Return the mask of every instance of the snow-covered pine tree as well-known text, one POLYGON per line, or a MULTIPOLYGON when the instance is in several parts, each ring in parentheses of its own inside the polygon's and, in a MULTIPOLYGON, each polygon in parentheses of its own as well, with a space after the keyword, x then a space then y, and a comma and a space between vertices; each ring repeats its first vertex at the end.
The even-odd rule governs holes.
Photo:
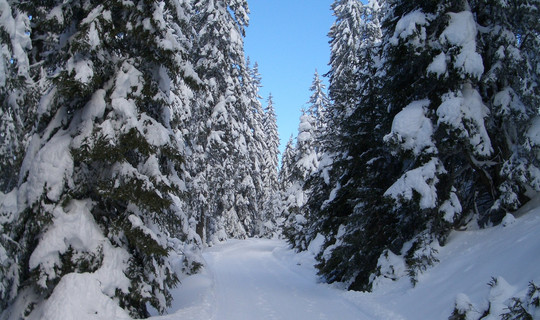
MULTIPOLYGON (((297 151, 294 144, 293 136, 291 135, 285 147, 281 162, 281 167, 278 175, 280 199, 281 204, 280 211, 280 216, 284 221, 282 228, 286 237, 290 238, 292 244, 292 238, 301 230, 295 230, 294 227, 298 225, 295 223, 296 215, 299 213, 297 209, 292 215, 290 210, 294 207, 294 208, 298 209, 295 195, 291 193, 293 189, 299 189, 294 185, 298 183, 294 175, 295 169, 295 162, 297 151)), ((305 222, 299 215, 301 224, 305 222)))
POLYGON ((257 236, 263 233, 263 225, 265 221, 264 206, 266 195, 266 188, 264 180, 265 167, 265 152, 267 149, 267 141, 266 134, 264 130, 264 112, 260 98, 259 92, 261 85, 261 77, 258 71, 258 65, 256 62, 252 68, 248 57, 242 78, 244 93, 248 106, 247 114, 245 119, 250 129, 247 136, 249 137, 247 145, 249 157, 249 166, 246 167, 246 186, 250 185, 250 190, 246 194, 247 198, 248 210, 252 213, 253 219, 249 230, 250 236, 257 236))
POLYGON ((2 201, 1 212, 13 216, 12 228, 3 231, 19 244, 8 253, 18 264, 14 272, 2 273, 2 284, 9 283, 11 307, 4 311, 3 316, 9 318, 75 318, 80 311, 122 318, 147 316, 147 302, 162 312, 171 300, 169 289, 177 284, 177 275, 184 267, 171 264, 174 247, 191 238, 182 207, 182 138, 172 126, 181 109, 178 98, 189 94, 180 91, 197 82, 187 58, 188 43, 182 42, 191 38, 188 20, 190 15, 188 3, 181 1, 160 2, 156 1, 90 3, 51 1, 41 3, 29 2, 18 3, 18 9, 31 19, 29 33, 32 44, 29 64, 40 66, 44 72, 36 76, 44 88, 34 108, 37 113, 33 120, 34 133, 25 154, 17 187, 2 201))
POLYGON ((282 208, 281 199, 278 182, 279 148, 279 137, 277 125, 277 118, 275 112, 273 98, 271 93, 268 98, 263 120, 264 135, 266 140, 266 150, 263 151, 262 158, 264 161, 263 170, 263 179, 264 185, 262 215, 263 226, 262 235, 267 236, 271 236, 277 232, 280 223, 279 219, 281 215, 282 208))
MULTIPOLYGON (((308 102, 309 106, 305 114, 310 118, 301 117, 301 122, 308 120, 310 129, 304 133, 299 132, 296 152, 300 154, 304 154, 303 158, 311 167, 307 176, 303 177, 302 188, 305 195, 311 197, 312 189, 320 182, 322 183, 319 165, 322 155, 323 142, 327 127, 327 114, 330 103, 329 99, 325 91, 326 88, 316 69, 310 89, 312 93, 308 102), (300 141, 309 134, 309 141, 300 141), (305 155, 309 152, 309 156, 305 155), (311 150, 307 151, 308 147, 311 150)), ((295 244, 306 244, 310 242, 306 239, 312 239, 308 229, 303 227, 308 222, 304 219, 299 218, 302 225, 294 226, 295 219, 287 221, 285 234, 288 236, 290 241, 295 244)), ((299 209, 299 215, 306 217, 310 216, 309 210, 309 206, 302 205, 299 209)), ((304 125, 300 124, 300 130, 309 125, 305 122, 304 125)), ((311 201, 304 197, 304 204, 311 203, 311 201)), ((290 203, 285 205, 285 211, 290 207, 290 203)), ((290 199, 290 195, 286 198, 290 199)))
POLYGON ((487 125, 495 154, 490 163, 483 163, 487 167, 493 167, 494 176, 489 177, 493 182, 492 188, 496 188, 499 198, 495 205, 508 210, 515 210, 537 192, 540 186, 539 165, 537 154, 540 140, 537 140, 539 127, 538 105, 540 105, 540 56, 537 51, 540 40, 540 27, 536 21, 540 18, 538 1, 518 1, 511 3, 497 1, 492 3, 478 4, 478 24, 486 28, 479 36, 478 42, 482 49, 482 58, 485 70, 480 86, 480 90, 483 100, 490 111, 491 118, 487 125))
POLYGON ((390 105, 398 106, 397 98, 410 104, 396 114, 389 141, 394 141, 398 134, 400 149, 415 153, 415 157, 400 155, 402 163, 410 162, 410 173, 406 172, 386 194, 402 198, 403 191, 409 188, 420 195, 420 208, 433 208, 438 214, 427 213, 423 219, 430 234, 442 241, 451 223, 464 224, 470 219, 478 220, 480 226, 498 223, 509 210, 515 210, 538 191, 538 161, 535 144, 531 138, 538 112, 535 106, 538 100, 537 89, 529 84, 537 82, 539 69, 535 67, 533 50, 520 40, 523 34, 530 32, 532 42, 538 41, 538 26, 525 23, 538 18, 538 11, 523 1, 509 7, 506 3, 478 3, 466 1, 458 1, 453 3, 423 8, 410 8, 406 5, 395 6, 404 10, 401 15, 411 18, 420 31, 425 30, 425 35, 407 35, 404 26, 398 23, 390 42, 395 47, 388 51, 393 70, 402 70, 399 66, 418 64, 415 68, 425 70, 423 75, 411 69, 389 83, 387 95, 397 87, 410 87, 400 98, 394 94, 390 105), (421 111, 426 116, 413 118, 426 124, 422 130, 409 136, 399 128, 401 120, 412 117, 414 101, 424 101, 421 111), (426 193, 408 183, 397 187, 415 172, 420 172, 430 191, 426 193), (402 43, 415 52, 407 62, 402 60, 403 54, 392 50, 402 47, 402 43), (435 164, 435 171, 425 170, 429 164, 435 164), (426 19, 422 21, 424 12, 426 19))
POLYGON ((331 104, 326 92, 326 87, 319 75, 318 71, 316 69, 315 72, 310 90, 312 93, 308 102, 309 106, 307 112, 315 121, 314 126, 315 126, 314 130, 315 138, 316 142, 322 141, 321 137, 326 129, 327 121, 328 121, 326 113, 331 104))
POLYGON ((265 155, 263 157, 265 160, 264 171, 265 169, 264 176, 265 187, 270 190, 269 194, 276 190, 278 178, 278 173, 277 169, 279 164, 279 137, 277 123, 277 119, 272 95, 270 94, 268 98, 263 119, 263 126, 267 140, 267 147, 265 155))
POLYGON ((16 251, 18 245, 10 233, 15 219, 14 204, 15 192, 9 192, 17 185, 19 171, 31 127, 32 116, 36 111, 30 107, 35 106, 33 93, 35 89, 28 57, 28 53, 31 48, 29 17, 7 1, 0 1, 0 127, 0 206, 7 209, 0 212, 0 271, 0 310, 5 310, 9 302, 15 297, 19 283, 16 276, 19 271, 17 257, 10 253, 16 251))
POLYGON ((243 48, 244 29, 248 22, 248 11, 246 2, 241 0, 201 0, 193 2, 193 8, 197 13, 192 21, 197 35, 197 44, 194 48, 195 68, 203 83, 204 90, 197 92, 194 101, 194 134, 192 139, 193 163, 190 170, 190 174, 200 193, 193 195, 193 208, 199 214, 197 232, 209 243, 229 237, 245 237, 251 232, 254 212, 249 210, 247 199, 248 195, 254 188, 249 172, 250 165, 248 148, 250 129, 246 119, 250 112, 246 97, 243 91, 241 79, 246 69, 243 48))
MULTIPOLYGON (((306 183, 318 169, 318 155, 315 146, 315 126, 316 120, 304 110, 302 110, 298 132, 297 141, 293 160, 289 175, 290 186, 285 192, 283 201, 287 218, 284 227, 284 233, 292 243, 296 237, 296 233, 303 229, 306 222, 304 215, 301 209, 307 202, 310 193, 309 188, 306 188, 306 183)), ((294 246, 304 247, 303 245, 295 243, 294 246)))
POLYGON ((330 97, 333 101, 332 114, 332 118, 338 125, 340 122, 338 116, 342 118, 349 114, 352 107, 356 105, 357 91, 356 67, 359 63, 358 49, 363 40, 362 30, 364 6, 359 0, 338 0, 333 3, 331 7, 336 20, 332 26, 329 33, 331 50, 330 62, 331 68, 327 75, 329 78, 329 87, 330 97))
POLYGON ((24 155, 23 153, 28 140, 28 134, 31 128, 31 120, 35 111, 29 107, 35 105, 35 97, 32 93, 36 90, 36 86, 33 82, 32 76, 37 72, 39 73, 39 68, 30 68, 29 60, 27 54, 32 47, 30 36, 30 18, 11 4, 5 0, 0 2, 0 61, 0 99, 1 103, 0 114, 0 191, 5 193, 17 185, 19 169, 24 155))
POLYGON ((319 257, 321 273, 330 281, 345 281, 354 289, 369 289, 377 275, 382 275, 377 265, 389 250, 403 256, 413 282, 417 274, 436 261, 436 248, 452 227, 478 220, 481 225, 497 223, 509 209, 516 208, 520 201, 527 200, 538 188, 536 174, 537 158, 534 140, 538 111, 526 103, 535 99, 534 86, 522 84, 536 82, 538 71, 533 62, 535 56, 520 39, 527 29, 525 21, 532 21, 538 12, 521 2, 515 8, 522 10, 521 15, 508 11, 509 16, 503 15, 505 3, 480 3, 464 1, 432 2, 388 1, 389 11, 384 21, 380 57, 372 55, 369 50, 360 50, 358 57, 372 57, 370 65, 380 66, 371 70, 361 63, 358 75, 359 82, 358 105, 345 120, 340 135, 346 137, 345 162, 334 161, 334 169, 342 167, 341 175, 327 202, 323 204, 323 218, 319 225, 332 227, 325 233, 327 240, 319 257))
POLYGON ((265 189, 264 180, 265 150, 267 150, 267 143, 266 134, 264 128, 264 111, 260 98, 259 91, 261 87, 261 76, 258 70, 258 64, 256 63, 251 67, 248 59, 246 66, 248 74, 243 77, 244 85, 246 89, 246 96, 249 100, 250 110, 251 113, 249 118, 252 131, 251 139, 248 147, 252 166, 252 178, 256 187, 257 195, 257 199, 254 199, 254 204, 258 207, 254 210, 259 210, 259 205, 263 203, 264 189, 265 189))
POLYGON ((325 238, 325 242, 318 257, 320 273, 329 281, 343 281, 349 283, 351 288, 365 289, 364 284, 356 279, 357 274, 370 273, 380 254, 372 254, 385 238, 387 231, 384 227, 389 217, 378 213, 386 204, 381 193, 389 186, 387 176, 392 174, 394 169, 388 162, 389 155, 382 139, 388 128, 389 117, 384 117, 386 110, 375 91, 378 86, 376 74, 380 39, 380 18, 383 13, 378 2, 370 1, 366 6, 357 1, 336 1, 333 6, 337 20, 331 31, 331 49, 330 94, 333 103, 328 112, 328 126, 323 135, 320 171, 312 182, 312 194, 306 206, 308 222, 308 226, 304 232, 304 242, 308 243, 320 232, 325 238), (351 65, 342 62, 354 59, 351 65), (350 29, 354 30, 353 36, 350 29))
POLYGON ((290 177, 291 179, 291 173, 293 162, 295 156, 294 139, 291 134, 288 141, 285 146, 281 161, 281 166, 278 175, 279 188, 282 192, 286 190, 290 187, 291 182, 290 177))
MULTIPOLYGON (((327 256, 321 256, 321 270, 329 279, 349 282, 352 289, 369 289, 376 273, 379 257, 387 249, 399 254, 405 241, 413 241, 405 256, 412 275, 433 261, 432 252, 424 249, 437 239, 449 225, 438 214, 437 184, 447 172, 438 157, 439 151, 433 142, 434 128, 438 125, 430 117, 435 114, 429 112, 430 98, 438 86, 439 90, 445 91, 452 87, 440 80, 426 69, 436 54, 431 46, 441 33, 446 22, 446 13, 458 9, 456 3, 419 3, 392 1, 389 6, 391 10, 385 19, 381 58, 382 64, 380 69, 368 72, 360 85, 366 84, 367 91, 359 92, 360 100, 357 110, 346 124, 351 125, 347 131, 351 144, 347 154, 353 163, 344 165, 347 179, 341 179, 341 189, 336 191, 334 199, 329 205, 333 209, 341 204, 342 211, 351 213, 341 218, 338 230, 334 229, 335 243, 327 242, 327 256), (390 157, 384 142, 394 146, 394 156, 390 157), (370 134, 362 139, 353 131, 370 134), (376 75, 383 75, 379 83, 376 75), (363 161, 364 168, 360 169, 363 161)), ((447 190, 441 188, 441 203, 448 199, 448 207, 454 205, 451 186, 446 185, 447 190)))

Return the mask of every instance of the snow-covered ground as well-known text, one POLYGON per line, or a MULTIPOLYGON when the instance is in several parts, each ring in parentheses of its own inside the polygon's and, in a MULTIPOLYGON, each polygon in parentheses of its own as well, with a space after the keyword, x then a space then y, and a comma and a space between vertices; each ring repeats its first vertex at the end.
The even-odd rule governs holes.
POLYGON ((175 304, 171 309, 171 314, 160 319, 242 320, 255 319, 372 319, 372 317, 342 295, 342 291, 318 282, 311 255, 297 255, 288 249, 287 244, 282 240, 249 239, 247 240, 232 240, 210 248, 203 254, 208 267, 203 273, 183 279, 181 286, 175 291, 175 304))
POLYGON ((414 288, 406 276, 398 281, 381 281, 373 293, 349 292, 342 290, 337 286, 320 283, 316 275, 313 256, 310 252, 296 254, 281 240, 252 239, 246 240, 232 240, 207 249, 204 256, 208 266, 202 273, 183 279, 181 286, 174 291, 175 301, 168 315, 153 319, 211 319, 215 320, 268 319, 446 319, 452 314, 457 297, 460 304, 472 304, 472 309, 482 313, 491 302, 492 315, 500 315, 511 297, 524 297, 529 281, 540 282, 540 209, 535 209, 518 219, 508 216, 503 225, 487 229, 452 233, 447 245, 440 248, 438 258, 441 262, 420 276, 417 284, 414 288), (498 284, 492 288, 488 284, 493 278, 497 279, 498 284))

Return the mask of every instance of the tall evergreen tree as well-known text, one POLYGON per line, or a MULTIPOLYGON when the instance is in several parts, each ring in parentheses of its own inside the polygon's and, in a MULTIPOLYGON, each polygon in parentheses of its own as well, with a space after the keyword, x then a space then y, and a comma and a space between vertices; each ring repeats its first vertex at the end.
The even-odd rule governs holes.
POLYGON ((279 153, 279 138, 276 113, 275 112, 273 98, 271 93, 268 98, 263 120, 263 126, 267 140, 267 148, 264 157, 266 163, 264 167, 265 169, 264 175, 265 185, 266 188, 275 190, 278 178, 277 173, 279 153))
MULTIPOLYGON (((285 192, 288 202, 285 203, 285 210, 292 210, 296 212, 293 219, 287 220, 286 234, 291 242, 300 249, 305 249, 305 247, 310 241, 305 239, 310 238, 308 230, 304 227, 307 222, 304 217, 310 215, 308 206, 304 204, 313 202, 306 197, 311 197, 314 190, 317 186, 316 180, 320 179, 319 165, 321 161, 323 153, 323 143, 327 128, 328 114, 330 103, 329 99, 325 91, 327 89, 316 70, 310 90, 312 93, 308 102, 309 106, 305 114, 301 117, 301 121, 299 129, 298 141, 295 152, 296 163, 292 166, 291 172, 304 172, 300 175, 294 173, 291 177, 293 181, 299 177, 303 180, 300 184, 302 192, 294 191, 289 187, 289 193, 285 192), (299 195, 302 198, 301 205, 297 203, 293 205, 292 199, 297 198, 299 195), (300 225, 294 225, 298 219, 300 225), (301 217, 294 217, 297 215, 303 216, 301 217), (296 197, 291 195, 296 193, 296 197)), ((328 157, 322 161, 324 167, 326 161, 328 157)))
MULTIPOLYGON (((334 151, 330 176, 318 184, 308 206, 314 213, 309 219, 309 240, 315 232, 322 232, 327 239, 318 258, 320 272, 329 281, 344 281, 355 289, 370 289, 377 275, 394 278, 398 275, 381 274, 376 265, 392 251, 404 258, 413 282, 417 274, 436 261, 436 247, 445 240, 452 227, 466 225, 472 219, 482 226, 500 221, 508 209, 514 209, 538 189, 535 171, 537 161, 534 140, 538 112, 529 103, 535 95, 525 83, 535 83, 538 71, 532 62, 536 57, 521 40, 525 30, 538 28, 527 24, 537 12, 523 2, 514 7, 520 14, 510 11, 503 13, 506 4, 497 2, 481 3, 462 1, 420 3, 407 1, 388 1, 388 5, 380 6, 373 2, 363 8, 358 41, 349 50, 357 50, 354 76, 341 79, 353 79, 347 86, 337 85, 337 68, 331 71, 330 96, 335 99, 330 121, 342 125, 326 137, 336 137, 336 149, 326 148, 326 152, 334 151), (380 26, 375 8, 389 9, 383 24, 381 41, 376 39, 380 26), (342 91, 334 91, 344 87, 357 88, 344 96, 342 91), (495 76, 503 69, 506 76, 495 76)), ((335 56, 339 51, 332 45, 332 63, 339 61, 335 56)), ((538 31, 530 31, 532 45, 538 31)))
POLYGON ((263 170, 263 180, 264 184, 263 197, 263 203, 261 219, 263 226, 262 234, 266 236, 271 236, 277 232, 282 205, 278 182, 279 148, 279 137, 277 125, 277 120, 274 108, 273 96, 270 94, 268 98, 267 104, 263 119, 264 136, 266 140, 266 149, 261 153, 264 163, 263 170))
POLYGON ((246 90, 246 95, 249 100, 250 108, 249 116, 252 133, 249 148, 250 157, 252 165, 251 170, 251 174, 256 190, 256 198, 251 200, 254 207, 252 209, 256 211, 262 210, 262 205, 266 187, 265 180, 265 153, 268 147, 267 135, 265 131, 265 113, 260 98, 259 91, 261 87, 261 75, 259 74, 257 62, 251 69, 248 58, 247 67, 247 73, 243 78, 246 90))
POLYGON ((17 250, 18 243, 13 240, 13 235, 9 233, 15 219, 15 214, 12 201, 16 192, 9 193, 17 184, 20 167, 30 132, 29 125, 35 110, 28 106, 36 105, 32 103, 34 87, 28 54, 32 47, 30 37, 28 32, 30 20, 28 16, 6 1, 0 1, 0 64, 0 202, 0 206, 9 208, 0 212, 0 273, 0 309, 5 310, 9 301, 13 300, 17 293, 19 268, 17 258, 11 253, 17 250))
POLYGON ((290 179, 293 162, 295 155, 294 140, 292 134, 285 146, 281 161, 281 166, 278 174, 279 188, 282 191, 287 190, 291 183, 290 179))
POLYGON ((199 213, 197 232, 208 242, 225 239, 229 237, 245 237, 252 230, 253 212, 248 208, 247 195, 254 186, 247 172, 250 165, 248 149, 250 130, 245 118, 250 113, 240 79, 246 70, 243 52, 243 41, 244 29, 248 22, 246 1, 201 0, 194 3, 194 10, 199 13, 192 19, 198 38, 197 45, 194 49, 195 61, 195 68, 203 83, 205 90, 200 91, 195 98, 194 136, 191 138, 194 164, 190 170, 198 189, 201 193, 194 196, 192 208, 199 213))
POLYGON ((175 133, 179 100, 174 98, 185 96, 179 90, 197 82, 187 60, 189 45, 183 41, 192 37, 188 21, 190 14, 188 3, 180 1, 160 2, 155 1, 91 3, 50 1, 41 3, 23 2, 16 6, 30 21, 28 34, 31 40, 30 65, 40 66, 44 72, 35 75, 42 91, 31 108, 37 113, 32 119, 33 135, 25 154, 16 188, 2 200, 1 214, 10 214, 12 222, 8 231, 4 230, 18 245, 8 251, 19 267, 11 272, 2 274, 1 284, 8 284, 10 294, 3 302, 17 301, 6 312, 8 317, 73 317, 68 308, 57 310, 54 304, 67 297, 80 304, 76 309, 87 311, 95 309, 96 314, 111 309, 119 316, 147 317, 146 303, 150 304, 161 312, 170 304, 171 296, 169 290, 179 282, 170 258, 174 255, 175 237, 187 242, 190 237, 181 199, 183 179, 180 150, 183 142, 175 133), (80 286, 104 305, 94 307, 81 298, 80 286))
POLYGON ((326 93, 326 87, 323 82, 319 75, 318 71, 316 69, 310 89, 312 93, 308 102, 309 106, 307 111, 315 120, 315 128, 317 136, 320 136, 324 130, 326 126, 327 119, 326 114, 327 110, 330 106, 330 101, 326 93))
MULTIPOLYGON (((288 179, 289 185, 285 191, 283 201, 287 219, 284 229, 285 234, 292 242, 296 242, 293 239, 298 237, 294 233, 301 231, 304 227, 306 220, 301 209, 307 202, 311 191, 306 186, 306 182, 311 176, 317 172, 319 161, 317 152, 315 146, 315 119, 303 110, 302 111, 298 132, 297 141, 288 179)), ((295 246, 304 246, 294 243, 295 246)))
POLYGON ((331 104, 326 92, 326 87, 316 69, 310 90, 312 93, 308 102, 309 106, 307 111, 315 121, 314 126, 314 134, 315 148, 319 154, 322 150, 322 146, 323 136, 326 132, 328 119, 327 113, 331 104))
MULTIPOLYGON (((319 173, 310 182, 312 192, 310 200, 304 209, 308 215, 309 225, 299 236, 305 238, 304 243, 308 243, 318 233, 324 234, 326 238, 325 248, 330 246, 329 253, 336 242, 341 242, 335 237, 343 235, 343 229, 357 204, 361 201, 358 192, 362 192, 366 197, 370 192, 369 187, 359 188, 359 184, 365 179, 368 172, 387 174, 387 171, 373 170, 380 162, 384 162, 386 152, 382 148, 381 140, 384 130, 377 116, 381 112, 375 108, 377 96, 370 93, 376 85, 375 69, 380 39, 380 26, 381 8, 378 2, 372 1, 366 6, 357 1, 336 1, 333 5, 336 21, 331 30, 331 47, 330 94, 332 104, 327 113, 327 127, 320 139, 322 155, 319 173)), ((347 272, 348 266, 343 265, 338 267, 326 257, 320 257, 322 273, 326 274, 332 272, 341 276, 347 272)), ((373 181, 385 181, 380 177, 372 177, 373 181)), ((365 197, 374 203, 382 203, 373 198, 365 197)), ((351 248, 349 254, 359 250, 351 248)))
POLYGON ((1 107, 0 112, 0 191, 7 192, 17 185, 19 171, 31 126, 31 120, 36 111, 27 106, 34 106, 36 97, 34 93, 38 87, 33 83, 33 76, 39 72, 39 68, 30 68, 28 53, 32 47, 30 36, 30 18, 6 1, 1 1, 0 8, 2 12, 0 20, 0 92, 1 107))
POLYGON ((535 22, 538 18, 538 3, 527 1, 517 1, 512 4, 498 1, 477 6, 482 9, 477 18, 479 25, 487 27, 486 31, 479 34, 479 44, 482 48, 482 57, 485 68, 480 92, 491 114, 491 119, 488 123, 488 128, 497 160, 492 163, 496 169, 493 188, 497 189, 499 199, 495 205, 508 210, 514 210, 534 195, 533 190, 537 190, 540 182, 536 173, 539 165, 536 155, 538 144, 535 138, 537 127, 538 111, 536 107, 540 102, 539 88, 540 58, 537 47, 540 41, 539 25, 535 22), (496 181, 502 179, 502 184, 496 181))

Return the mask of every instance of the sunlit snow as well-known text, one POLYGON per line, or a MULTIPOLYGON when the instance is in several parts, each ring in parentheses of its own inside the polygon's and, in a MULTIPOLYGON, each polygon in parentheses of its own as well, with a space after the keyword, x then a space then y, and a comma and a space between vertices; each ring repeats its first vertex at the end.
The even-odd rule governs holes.
MULTIPOLYGON (((392 268, 396 271, 381 273, 398 275, 395 279, 382 277, 377 279, 374 293, 346 291, 339 286, 321 283, 313 266, 315 262, 313 254, 317 249, 295 254, 284 241, 263 239, 232 240, 207 249, 204 255, 207 265, 203 272, 183 279, 182 285, 173 292, 175 299, 168 315, 151 319, 212 319, 217 320, 262 319, 410 319, 448 319, 454 308, 469 304, 480 312, 491 306, 493 313, 498 315, 506 310, 510 298, 524 296, 530 281, 540 282, 540 273, 537 267, 540 263, 540 235, 537 231, 540 227, 540 207, 516 219, 509 214, 508 222, 492 228, 470 231, 454 231, 445 246, 440 247, 437 256, 440 262, 419 276, 417 284, 414 288, 406 274, 403 256, 388 252, 387 257, 380 265, 386 269, 392 268), (494 278, 498 283, 492 288, 488 284, 494 278)), ((312 246, 319 246, 321 240, 318 236, 312 246)))

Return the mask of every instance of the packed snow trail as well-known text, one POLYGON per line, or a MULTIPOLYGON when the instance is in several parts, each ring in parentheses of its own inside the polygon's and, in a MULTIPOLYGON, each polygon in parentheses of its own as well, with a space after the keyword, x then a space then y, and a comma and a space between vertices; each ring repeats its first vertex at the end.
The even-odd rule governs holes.
POLYGON ((313 257, 294 253, 287 248, 287 244, 282 240, 249 239, 247 240, 231 240, 208 249, 204 252, 204 257, 207 262, 207 269, 201 274, 186 278, 174 293, 176 306, 170 309, 171 314, 158 319, 242 320, 265 319, 289 319, 293 320, 312 319, 357 319, 387 319, 390 314, 370 305, 367 312, 344 297, 344 291, 319 282, 313 264, 313 257))

